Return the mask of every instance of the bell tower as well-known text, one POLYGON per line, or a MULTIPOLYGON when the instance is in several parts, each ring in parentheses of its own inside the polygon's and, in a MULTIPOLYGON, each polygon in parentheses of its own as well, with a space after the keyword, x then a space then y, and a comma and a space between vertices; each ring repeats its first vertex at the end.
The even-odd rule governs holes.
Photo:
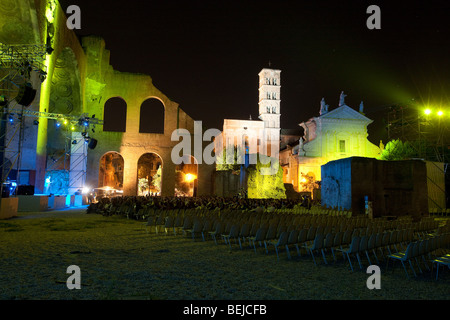
MULTIPOLYGON (((259 74, 259 117, 264 123, 266 135, 266 141, 279 147, 280 137, 280 104, 281 100, 280 93, 281 85, 280 76, 281 70, 263 68, 259 74)), ((268 155, 275 155, 273 154, 268 147, 268 155)))

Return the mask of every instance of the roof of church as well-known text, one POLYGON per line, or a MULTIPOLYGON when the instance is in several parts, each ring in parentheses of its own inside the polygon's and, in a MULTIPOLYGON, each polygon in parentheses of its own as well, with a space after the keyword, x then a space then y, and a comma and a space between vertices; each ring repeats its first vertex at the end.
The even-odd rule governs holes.
POLYGON ((344 105, 341 106, 326 113, 321 115, 320 118, 325 119, 323 118, 338 119, 345 119, 360 120, 364 121, 371 122, 373 121, 361 113, 344 104, 344 105))

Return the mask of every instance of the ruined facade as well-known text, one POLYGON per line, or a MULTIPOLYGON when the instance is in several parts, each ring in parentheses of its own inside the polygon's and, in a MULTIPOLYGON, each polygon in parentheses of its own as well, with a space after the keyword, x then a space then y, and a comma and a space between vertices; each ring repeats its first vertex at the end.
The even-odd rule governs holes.
MULTIPOLYGON (((179 141, 171 141, 172 132, 178 129, 187 129, 193 136, 194 120, 182 110, 176 102, 172 101, 154 85, 152 79, 149 75, 118 72, 110 64, 110 54, 103 39, 93 36, 82 38, 80 42, 74 32, 67 27, 65 14, 57 1, 53 0, 3 0, 0 5, 0 42, 7 45, 37 45, 50 48, 44 57, 45 71, 45 79, 37 79, 33 75, 30 81, 37 92, 35 99, 26 110, 63 115, 85 119, 87 123, 61 123, 58 119, 42 116, 34 118, 37 122, 29 120, 25 125, 27 143, 21 145, 22 157, 20 167, 20 172, 29 171, 29 183, 35 186, 35 193, 45 193, 45 181, 51 171, 70 171, 75 165, 69 154, 73 144, 86 142, 84 164, 80 170, 84 175, 83 179, 74 180, 69 177, 64 178, 68 193, 83 187, 95 188, 106 180, 101 176, 100 164, 104 155, 111 152, 119 154, 123 158, 122 179, 122 190, 124 195, 136 195, 138 191, 138 164, 141 158, 147 154, 155 154, 160 158, 162 182, 161 196, 174 196, 176 166, 171 159, 171 150, 179 141), (158 129, 154 131, 143 128, 146 123, 153 121, 152 112, 147 105, 148 100, 159 106, 153 111, 162 115, 158 129), (112 123, 111 113, 116 113, 118 109, 121 113, 118 125, 112 123), (110 101, 122 100, 122 107, 110 107, 110 101), (78 185, 71 185, 75 180, 78 185)), ((194 158, 193 162, 198 163, 197 174, 198 195, 210 194, 211 190, 211 176, 214 166, 204 164, 194 158)), ((11 146, 20 144, 16 140, 21 138, 15 136, 12 140, 11 146)), ((15 101, 11 101, 9 108, 20 108, 15 101)))

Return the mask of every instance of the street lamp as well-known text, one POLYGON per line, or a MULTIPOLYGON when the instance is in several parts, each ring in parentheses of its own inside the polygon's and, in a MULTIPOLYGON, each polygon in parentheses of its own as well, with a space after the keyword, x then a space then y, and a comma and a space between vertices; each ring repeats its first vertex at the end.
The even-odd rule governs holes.
POLYGON ((197 177, 195 174, 187 173, 185 176, 185 180, 188 184, 189 182, 189 188, 191 189, 192 186, 192 195, 194 195, 194 190, 195 186, 193 184, 191 187, 191 183, 196 182, 194 181, 198 178, 197 177))

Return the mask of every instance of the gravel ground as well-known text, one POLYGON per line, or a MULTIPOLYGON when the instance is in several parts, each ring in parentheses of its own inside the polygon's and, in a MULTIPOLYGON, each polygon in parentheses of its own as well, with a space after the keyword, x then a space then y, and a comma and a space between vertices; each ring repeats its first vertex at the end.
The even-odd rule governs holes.
MULTIPOLYGON (((304 253, 299 258, 293 253, 293 259, 288 260, 285 251, 281 251, 279 261, 273 249, 266 255, 261 247, 256 253, 246 245, 242 251, 234 243, 232 249, 220 242, 217 246, 212 240, 202 241, 179 235, 156 234, 147 230, 144 223, 119 217, 105 217, 95 214, 86 214, 84 209, 37 213, 19 213, 19 217, 0 221, 0 300, 20 299, 47 300, 145 300, 149 299, 180 300, 368 300, 376 299, 389 300, 417 299, 434 300, 450 300, 450 270, 441 268, 438 281, 434 280, 435 272, 426 272, 414 279, 407 279, 400 263, 386 271, 386 261, 380 262, 381 272, 381 289, 369 290, 365 284, 370 274, 358 268, 352 273, 347 262, 339 255, 337 261, 326 265, 321 257, 316 256, 317 266, 313 263, 312 258, 304 253), (68 290, 66 280, 71 275, 65 272, 70 265, 78 265, 81 271, 81 290, 68 290)), ((366 269, 369 262, 363 260, 366 269)))

